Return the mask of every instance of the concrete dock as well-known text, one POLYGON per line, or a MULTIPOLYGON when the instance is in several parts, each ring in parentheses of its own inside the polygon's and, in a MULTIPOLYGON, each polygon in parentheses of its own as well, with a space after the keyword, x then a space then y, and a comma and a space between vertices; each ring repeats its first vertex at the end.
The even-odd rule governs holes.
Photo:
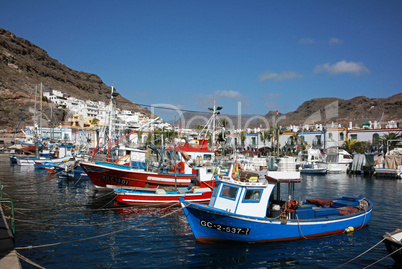
POLYGON ((15 250, 14 249, 15 246, 14 237, 6 221, 2 207, 0 205, 0 268, 15 269, 22 269, 19 259, 15 250))

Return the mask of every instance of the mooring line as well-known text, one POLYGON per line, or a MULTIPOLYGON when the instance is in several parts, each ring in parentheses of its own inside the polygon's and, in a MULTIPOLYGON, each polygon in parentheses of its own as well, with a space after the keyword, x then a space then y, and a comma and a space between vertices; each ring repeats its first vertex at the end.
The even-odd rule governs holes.
MULTIPOLYGON (((128 221, 126 220, 119 221, 106 223, 100 224, 100 223, 84 225, 76 225, 70 224, 72 225, 63 224, 47 223, 37 222, 33 221, 14 218, 15 221, 40 225, 49 226, 69 227, 88 227, 105 225, 107 225, 115 224, 120 223, 128 221)), ((5 219, 10 219, 12 218, 7 216, 5 219)))
POLYGON ((110 201, 109 201, 100 208, 106 208, 104 207, 110 204, 110 203, 114 201, 117 196, 117 194, 115 194, 110 201))
POLYGON ((335 268, 336 269, 341 267, 349 263, 362 256, 374 248, 385 240, 385 238, 382 239, 382 240, 375 244, 375 245, 364 252, 360 254, 352 259, 346 262, 345 263, 340 265, 335 268))
POLYGON ((43 267, 32 261, 20 254, 19 252, 15 251, 17 255, 18 258, 38 268, 45 269, 45 267, 43 267))
MULTIPOLYGON (((160 219, 164 218, 177 212, 183 209, 181 208, 178 209, 173 211, 162 216, 140 224, 135 226, 130 227, 116 231, 91 237, 73 240, 64 242, 60 242, 48 244, 33 246, 19 247, 14 248, 20 250, 38 248, 53 246, 78 242, 90 240, 107 236, 115 234, 133 229, 144 225, 160 219)), ((180 203, 179 201, 175 204, 180 203)))
POLYGON ((397 249, 391 253, 382 258, 371 264, 363 268, 364 269, 368 268, 377 263, 394 254, 397 252, 402 250, 402 247, 398 248, 400 249, 397 249))

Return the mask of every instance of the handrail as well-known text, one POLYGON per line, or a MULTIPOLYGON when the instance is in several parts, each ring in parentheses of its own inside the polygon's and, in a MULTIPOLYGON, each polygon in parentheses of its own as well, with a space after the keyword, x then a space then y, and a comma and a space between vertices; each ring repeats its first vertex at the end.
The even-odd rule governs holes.
POLYGON ((11 215, 10 223, 11 225, 11 229, 13 236, 15 236, 15 232, 14 221, 15 220, 14 207, 13 201, 9 198, 3 198, 3 186, 0 181, 0 204, 5 203, 10 203, 11 215))

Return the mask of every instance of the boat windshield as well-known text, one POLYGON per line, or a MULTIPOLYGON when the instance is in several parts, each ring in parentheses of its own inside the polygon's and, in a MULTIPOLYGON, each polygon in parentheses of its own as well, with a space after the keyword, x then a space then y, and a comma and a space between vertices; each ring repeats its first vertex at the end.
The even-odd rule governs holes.
POLYGON ((243 202, 258 202, 260 199, 262 192, 262 190, 248 189, 250 190, 247 190, 244 197, 243 202))
POLYGON ((235 200, 236 198, 237 192, 239 188, 226 185, 225 184, 222 188, 222 190, 220 196, 228 199, 235 200))

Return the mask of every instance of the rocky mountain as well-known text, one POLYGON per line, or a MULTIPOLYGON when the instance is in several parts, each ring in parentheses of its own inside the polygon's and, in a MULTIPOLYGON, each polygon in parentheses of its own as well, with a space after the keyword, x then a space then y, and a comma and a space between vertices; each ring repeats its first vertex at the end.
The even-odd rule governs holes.
MULTIPOLYGON (((360 96, 347 100, 336 98, 318 98, 307 101, 298 107, 296 111, 285 114, 285 118, 280 121, 280 125, 287 125, 291 124, 298 125, 304 124, 323 123, 323 124, 335 122, 344 126, 348 126, 350 121, 351 123, 359 125, 364 122, 371 121, 385 122, 391 120, 398 121, 402 120, 402 93, 400 93, 387 98, 368 98, 364 96, 360 96)), ((269 118, 270 114, 268 113, 265 117, 269 118)))
MULTIPOLYGON (((103 83, 103 82, 97 75, 73 70, 62 64, 50 57, 46 51, 41 48, 22 38, 17 37, 12 33, 6 30, 0 28, 0 112, 2 116, 0 118, 0 129, 11 128, 15 128, 25 109, 26 105, 29 101, 33 89, 41 83, 48 89, 58 90, 70 96, 84 100, 103 101, 108 105, 110 98, 111 88, 103 83)), ((119 95, 116 99, 117 106, 122 109, 141 112, 149 116, 152 115, 150 111, 130 101, 119 95)), ((58 123, 65 122, 68 111, 53 108, 53 112, 54 122, 58 123)), ((32 109, 28 109, 25 113, 23 120, 22 125, 32 124, 33 113, 32 109)), ((50 118, 50 104, 43 102, 44 115, 50 118)))
MULTIPOLYGON (((27 40, 17 37, 13 33, 0 28, 0 129, 15 129, 21 116, 25 113, 21 126, 33 125, 33 105, 26 112, 27 102, 33 102, 31 96, 34 88, 42 82, 46 89, 58 90, 70 96, 84 100, 103 101, 108 103, 111 90, 97 75, 73 70, 53 59, 45 51, 27 40)), ((220 115, 220 119, 228 119, 230 129, 235 128, 250 128, 272 126, 277 120, 280 126, 320 123, 324 124, 333 122, 347 126, 351 122, 356 125, 366 121, 375 121, 402 120, 402 93, 386 98, 369 98, 360 96, 347 100, 336 98, 318 98, 307 101, 300 105, 295 111, 283 114, 270 111, 264 115, 241 115, 241 119, 235 115, 220 115)), ((186 122, 182 127, 191 128, 197 125, 203 125, 211 115, 207 114, 196 114, 188 112, 183 114, 186 122)), ((152 116, 150 111, 130 101, 119 95, 116 99, 119 108, 142 112, 148 116, 152 116)), ((70 116, 67 110, 52 108, 54 125, 64 122, 70 116)), ((42 102, 45 128, 50 121, 51 103, 42 102)))
MULTIPOLYGON (((360 96, 347 100, 336 98, 318 98, 307 101, 298 107, 295 111, 284 114, 271 111, 264 115, 242 115, 239 117, 236 115, 229 115, 225 114, 219 115, 219 120, 225 119, 229 122, 228 129, 259 128, 257 127, 266 128, 277 123, 281 126, 295 125, 299 126, 307 124, 330 124, 335 123, 347 127, 351 121, 354 127, 356 125, 360 126, 363 122, 372 121, 382 122, 383 123, 391 120, 398 121, 402 121, 402 93, 386 98, 369 98, 360 96)), ((205 124, 207 118, 211 116, 206 114, 200 115, 192 112, 184 114, 186 126, 187 128, 205 124)))

